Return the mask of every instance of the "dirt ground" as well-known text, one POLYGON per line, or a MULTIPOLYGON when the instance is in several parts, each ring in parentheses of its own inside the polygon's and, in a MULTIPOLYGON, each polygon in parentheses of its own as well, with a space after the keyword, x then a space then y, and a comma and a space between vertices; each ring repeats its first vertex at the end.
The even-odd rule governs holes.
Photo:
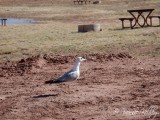
MULTIPOLYGON (((56 84, 45 84, 45 81, 55 78, 62 74, 67 70, 69 70, 72 66, 76 57, 75 55, 40 55, 31 57, 17 61, 4 61, 0 60, 0 120, 160 120, 160 57, 152 55, 138 56, 120 52, 122 53, 106 54, 101 55, 99 54, 89 54, 82 56, 88 60, 82 63, 80 68, 81 73, 80 79, 75 81, 56 84)), ((40 14, 38 10, 32 13, 28 8, 28 12, 21 11, 13 14, 11 13, 17 10, 10 10, 10 6, 27 6, 26 3, 31 8, 37 5, 38 6, 57 4, 73 5, 73 0, 0 0, 0 5, 7 6, 5 13, 2 8, 1 18, 10 16, 15 17, 21 15, 20 17, 28 18, 30 13, 33 18, 40 14)), ((121 34, 114 34, 110 36, 117 36, 121 38, 115 40, 127 39, 122 36, 129 36, 130 39, 135 35, 142 37, 145 36, 144 41, 137 45, 138 47, 133 46, 136 50, 137 53, 149 52, 146 50, 155 51, 159 51, 159 32, 155 30, 151 31, 146 31, 146 33, 132 34, 128 30, 127 32, 131 35, 121 34), (145 45, 145 39, 152 39, 155 43, 149 46, 145 45)), ((101 20, 97 17, 100 22, 106 21, 113 24, 119 15, 117 11, 123 10, 123 16, 129 8, 135 6, 145 7, 144 1, 148 9, 149 0, 144 0, 138 2, 126 0, 107 0, 103 2, 108 5, 105 10, 109 10, 112 13, 107 13, 106 16, 112 14, 114 19, 106 19, 101 20), (122 4, 124 8, 122 9, 122 4)), ((158 0, 156 0, 150 4, 150 8, 155 8, 158 14, 159 11, 158 0)), ((80 17, 76 15, 68 20, 64 17, 64 21, 75 21, 80 18, 86 18, 85 21, 90 19, 83 16, 80 17)), ((39 17, 44 20, 52 18, 43 17, 43 15, 39 17)), ((114 48, 110 51, 114 52, 114 48)), ((42 10, 41 12, 48 13, 42 10)), ((134 39, 137 40, 138 37, 134 39)))
POLYGON ((132 56, 126 53, 120 53, 116 54, 102 55, 95 54, 83 56, 88 59, 80 65, 81 73, 80 79, 76 81, 57 84, 44 84, 45 81, 58 76, 70 68, 74 62, 75 56, 61 56, 41 55, 32 57, 18 61, 9 61, 0 63, 0 117, 1 120, 32 120, 30 119, 39 120, 62 120, 60 119, 69 120, 152 120, 159 120, 160 118, 160 58, 156 57, 138 57, 132 56))

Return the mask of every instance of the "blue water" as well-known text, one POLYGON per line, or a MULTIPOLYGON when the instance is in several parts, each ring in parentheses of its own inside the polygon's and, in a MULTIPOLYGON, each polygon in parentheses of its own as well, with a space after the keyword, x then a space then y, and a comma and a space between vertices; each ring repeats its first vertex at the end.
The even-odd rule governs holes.
POLYGON ((36 22, 32 19, 20 18, 5 18, 7 19, 6 23, 9 24, 26 24, 27 22, 27 24, 36 22))

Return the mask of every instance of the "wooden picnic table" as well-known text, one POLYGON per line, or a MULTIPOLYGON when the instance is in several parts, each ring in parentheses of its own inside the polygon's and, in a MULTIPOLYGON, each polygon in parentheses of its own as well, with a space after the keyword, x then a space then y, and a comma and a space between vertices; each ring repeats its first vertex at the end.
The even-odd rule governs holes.
POLYGON ((6 26, 6 20, 8 19, 2 18, 4 19, 0 19, 1 21, 2 26, 6 26))
POLYGON ((154 9, 138 9, 136 10, 126 10, 134 17, 135 21, 135 24, 131 26, 133 27, 137 25, 141 26, 139 27, 150 26, 150 23, 149 25, 147 21, 150 15, 154 9), (140 19, 141 17, 144 21, 144 23, 142 24, 140 23, 140 19))
POLYGON ((75 5, 76 3, 80 5, 83 5, 83 3, 87 4, 87 1, 90 5, 90 0, 75 0, 73 1, 75 5))

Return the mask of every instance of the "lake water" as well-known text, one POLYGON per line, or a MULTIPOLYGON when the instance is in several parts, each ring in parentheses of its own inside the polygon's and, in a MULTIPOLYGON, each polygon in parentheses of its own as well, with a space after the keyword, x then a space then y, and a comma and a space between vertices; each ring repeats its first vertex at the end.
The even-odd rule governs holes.
MULTIPOLYGON (((6 23, 9 24, 27 24, 25 23, 30 24, 36 22, 32 19, 20 18, 5 18, 7 19, 6 23)), ((0 17, 0 19, 1 19, 1 18, 0 17)))

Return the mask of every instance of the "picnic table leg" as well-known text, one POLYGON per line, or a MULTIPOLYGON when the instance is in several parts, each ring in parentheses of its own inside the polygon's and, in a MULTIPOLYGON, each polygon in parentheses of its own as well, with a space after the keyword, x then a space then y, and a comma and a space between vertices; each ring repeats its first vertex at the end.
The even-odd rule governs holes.
POLYGON ((133 29, 132 25, 132 21, 134 20, 130 20, 130 28, 133 29))
POLYGON ((135 21, 134 25, 132 27, 136 26, 137 24, 141 27, 145 27, 144 26, 146 22, 145 18, 142 14, 142 12, 138 12, 138 16, 136 18, 132 12, 129 13, 134 17, 135 21), (143 18, 144 22, 142 25, 139 23, 139 17, 141 16, 143 18))
POLYGON ((137 13, 139 14, 137 18, 137 22, 140 27, 144 27, 145 25, 146 23, 147 25, 147 19, 145 19, 145 18, 142 14, 142 12, 137 13), (138 20, 140 16, 144 19, 144 23, 141 25, 138 20))
POLYGON ((144 27, 146 25, 147 26, 151 26, 147 23, 149 22, 147 21, 152 11, 151 12, 150 11, 146 17, 145 19, 144 14, 143 16, 142 12, 138 12, 137 22, 140 27, 144 27), (144 23, 141 25, 138 20, 140 16, 144 19, 144 23))
POLYGON ((150 26, 152 26, 152 17, 150 17, 150 26))
POLYGON ((122 29, 124 29, 124 20, 120 20, 122 21, 122 29))
POLYGON ((150 11, 145 20, 147 26, 150 26, 147 21, 149 17, 152 12, 153 11, 150 11))
POLYGON ((2 18, 2 26, 4 26, 4 22, 2 18))
POLYGON ((131 11, 130 13, 133 17, 135 20, 135 22, 133 26, 132 27, 136 26, 136 25, 138 22, 138 17, 137 19, 131 11))
POLYGON ((4 26, 6 26, 6 19, 4 19, 4 26))
POLYGON ((2 19, 2 26, 6 26, 4 24, 4 19, 2 19))
POLYGON ((6 23, 7 19, 0 19, 1 20, 1 24, 2 26, 6 26, 6 23))

